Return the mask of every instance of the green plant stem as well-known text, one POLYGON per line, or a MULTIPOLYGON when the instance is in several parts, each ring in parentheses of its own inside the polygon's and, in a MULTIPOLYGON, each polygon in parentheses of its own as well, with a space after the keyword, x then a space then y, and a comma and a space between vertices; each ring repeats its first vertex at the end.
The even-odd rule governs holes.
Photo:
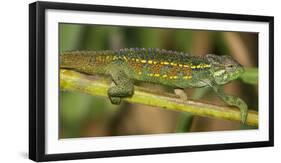
POLYGON ((258 68, 245 68, 245 72, 238 78, 242 79, 243 82, 248 84, 257 85, 258 83, 258 68))
MULTIPOLYGON (((177 111, 192 113, 194 115, 209 117, 220 119, 231 120, 236 121, 240 121, 240 112, 238 108, 229 107, 203 103, 195 101, 190 100, 184 101, 175 96, 174 94, 152 91, 142 87, 135 86, 134 95, 131 97, 124 98, 123 100, 133 103, 148 105, 170 110, 177 111)), ((70 91, 74 91, 88 94, 92 95, 103 96, 107 96, 107 91, 110 84, 108 79, 97 76, 91 76, 69 70, 61 69, 60 72, 60 86, 61 90, 70 91)), ((255 111, 249 111, 248 116, 246 123, 253 126, 258 126, 258 113, 255 111)))
POLYGON ((179 119, 178 117, 178 122, 177 122, 175 131, 178 132, 189 132, 192 124, 193 118, 194 117, 193 114, 187 112, 183 112, 182 114, 181 112, 179 119))

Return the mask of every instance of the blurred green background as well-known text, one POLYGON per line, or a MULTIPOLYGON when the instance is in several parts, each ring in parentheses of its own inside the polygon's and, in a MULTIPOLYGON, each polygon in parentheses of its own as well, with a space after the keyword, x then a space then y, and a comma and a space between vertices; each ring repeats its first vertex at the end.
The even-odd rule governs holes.
MULTIPOLYGON (((219 55, 231 55, 246 68, 253 68, 245 78, 234 81, 224 87, 225 91, 230 94, 238 96, 245 100, 250 109, 257 110, 258 106, 258 88, 256 79, 258 63, 258 33, 206 31, 179 29, 173 29, 119 26, 90 25, 76 24, 69 24, 59 23, 59 51, 84 50, 98 50, 115 49, 135 47, 152 48, 161 48, 171 50, 182 51, 194 55, 202 56, 211 53, 219 55)), ((112 105, 106 97, 97 97, 75 92, 60 91, 59 126, 59 138, 66 138, 105 136, 156 134, 180 132, 191 132, 214 131, 230 130, 253 129, 251 126, 242 125, 238 122, 201 117, 194 116, 190 114, 165 110, 160 108, 155 108, 148 106, 123 102, 121 105, 112 105)), ((202 88, 198 89, 186 89, 189 98, 221 105, 226 105, 208 88, 202 88)), ((162 86, 140 83, 145 86, 172 92, 172 89, 162 86)))

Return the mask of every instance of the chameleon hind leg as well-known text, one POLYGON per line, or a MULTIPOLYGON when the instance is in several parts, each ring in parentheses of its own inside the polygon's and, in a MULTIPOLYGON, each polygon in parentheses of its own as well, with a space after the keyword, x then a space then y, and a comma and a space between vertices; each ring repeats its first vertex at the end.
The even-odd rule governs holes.
POLYGON ((116 104, 117 105, 121 103, 122 96, 123 97, 128 97, 133 95, 134 89, 133 83, 128 77, 125 73, 120 67, 115 66, 111 68, 111 69, 109 72, 113 81, 113 82, 108 90, 108 96, 112 104, 116 104))

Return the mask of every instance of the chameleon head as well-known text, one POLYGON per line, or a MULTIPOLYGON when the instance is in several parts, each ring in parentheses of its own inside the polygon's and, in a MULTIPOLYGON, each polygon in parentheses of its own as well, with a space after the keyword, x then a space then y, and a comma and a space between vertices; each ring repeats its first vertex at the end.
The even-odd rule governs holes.
POLYGON ((213 78, 217 84, 222 85, 227 83, 238 78, 244 71, 244 68, 236 61, 230 56, 219 56, 211 54, 209 54, 206 56, 211 65, 210 71, 213 78))

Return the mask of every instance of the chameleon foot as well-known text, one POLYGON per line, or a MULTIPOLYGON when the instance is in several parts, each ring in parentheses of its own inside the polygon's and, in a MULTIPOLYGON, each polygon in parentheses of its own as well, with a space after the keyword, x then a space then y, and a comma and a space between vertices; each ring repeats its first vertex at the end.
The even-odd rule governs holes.
POLYGON ((121 98, 119 97, 110 97, 109 95, 109 98, 112 104, 119 105, 121 102, 121 98))
POLYGON ((180 99, 184 100, 185 102, 188 98, 186 94, 183 89, 174 89, 174 93, 178 96, 180 97, 180 99))
POLYGON ((119 104, 121 103, 122 97, 127 97, 132 96, 133 92, 133 89, 129 90, 125 88, 116 86, 111 86, 108 90, 108 96, 112 104, 120 105, 119 104))
POLYGON ((236 104, 237 102, 237 107, 241 108, 240 109, 240 114, 242 123, 245 124, 247 119, 248 111, 248 106, 247 105, 242 99, 238 98, 237 99, 236 104))
POLYGON ((120 104, 121 102, 121 98, 125 97, 129 97, 133 95, 134 91, 134 87, 133 83, 124 72, 122 68, 120 68, 120 65, 112 65, 112 66, 109 71, 113 81, 109 89, 108 90, 108 96, 110 99, 112 104, 120 104))
POLYGON ((244 125, 246 122, 248 113, 246 112, 241 111, 241 120, 244 125))

